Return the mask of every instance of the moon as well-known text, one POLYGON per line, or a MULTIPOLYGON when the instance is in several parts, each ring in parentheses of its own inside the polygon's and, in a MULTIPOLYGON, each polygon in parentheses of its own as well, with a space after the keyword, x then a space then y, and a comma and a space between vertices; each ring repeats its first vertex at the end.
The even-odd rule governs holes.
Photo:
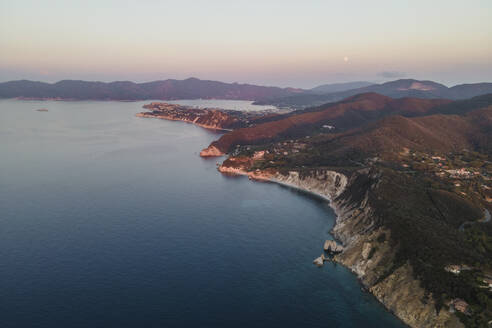
POLYGON ((348 62, 349 58, 346 56, 343 58, 344 62, 348 62))

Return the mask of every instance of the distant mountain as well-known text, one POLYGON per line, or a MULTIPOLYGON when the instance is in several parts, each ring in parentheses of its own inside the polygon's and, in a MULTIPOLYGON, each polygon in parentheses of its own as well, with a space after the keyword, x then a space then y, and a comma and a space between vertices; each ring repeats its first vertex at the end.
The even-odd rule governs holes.
POLYGON ((357 81, 353 82, 341 83, 327 84, 321 85, 311 89, 309 91, 315 94, 325 94, 329 93, 340 92, 349 90, 356 89, 369 86, 374 85, 374 83, 363 81, 357 81))
POLYGON ((142 83, 136 83, 127 81, 109 82, 111 83, 73 80, 64 80, 53 84, 23 80, 0 83, 0 98, 53 98, 83 100, 140 100, 157 99, 162 100, 185 99, 211 99, 250 100, 261 100, 284 97, 305 92, 304 90, 291 88, 284 88, 260 86, 247 84, 228 83, 191 78, 184 80, 167 80, 142 83))
POLYGON ((410 79, 402 79, 381 84, 377 84, 365 87, 338 92, 329 93, 320 95, 318 94, 300 94, 277 98, 264 101, 258 101, 258 104, 269 104, 281 107, 289 107, 299 109, 321 105, 330 102, 335 102, 354 95, 364 93, 373 92, 394 98, 412 97, 417 98, 436 98, 457 100, 464 99, 490 93, 492 93, 492 83, 463 84, 449 88, 441 84, 431 81, 422 81, 410 79))

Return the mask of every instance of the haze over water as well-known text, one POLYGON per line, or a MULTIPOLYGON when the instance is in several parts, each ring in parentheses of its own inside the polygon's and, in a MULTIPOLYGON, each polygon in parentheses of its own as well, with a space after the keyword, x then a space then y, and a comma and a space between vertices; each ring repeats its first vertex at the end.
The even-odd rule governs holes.
POLYGON ((0 327, 318 327, 400 327, 404 326, 370 295, 361 291, 355 276, 342 266, 328 265, 318 270, 311 261, 321 254, 323 244, 334 221, 334 215, 327 203, 287 188, 267 183, 253 183, 244 178, 228 178, 216 172, 216 160, 203 160, 198 155, 199 150, 217 138, 216 134, 186 123, 136 118, 144 102, 47 102, 0 100, 0 107, 0 271, 0 327), (39 108, 47 108, 50 112, 35 112, 39 108))

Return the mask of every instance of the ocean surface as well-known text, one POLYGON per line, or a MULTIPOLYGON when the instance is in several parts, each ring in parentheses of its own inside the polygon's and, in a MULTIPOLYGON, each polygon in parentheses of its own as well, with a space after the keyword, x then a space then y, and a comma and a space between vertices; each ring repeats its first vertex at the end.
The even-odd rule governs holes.
POLYGON ((203 108, 218 108, 231 110, 252 111, 273 110, 277 110, 276 106, 266 105, 252 105, 253 102, 247 101, 224 100, 208 99, 195 99, 191 100, 177 100, 165 101, 169 103, 174 103, 182 105, 203 108))
MULTIPOLYGON (((311 261, 321 254, 324 240, 331 238, 329 231, 334 222, 334 214, 327 203, 300 192, 274 184, 253 182, 241 177, 233 178, 220 175, 216 170, 217 159, 201 159, 197 153, 220 135, 186 123, 134 117, 145 102, 73 102, 0 100, 0 327, 250 327, 404 327, 369 294, 362 291, 356 277, 340 265, 329 264, 319 269, 311 261), (46 107, 48 112, 34 111, 46 107)), ((249 102, 235 102, 235 108, 251 106, 249 102)))

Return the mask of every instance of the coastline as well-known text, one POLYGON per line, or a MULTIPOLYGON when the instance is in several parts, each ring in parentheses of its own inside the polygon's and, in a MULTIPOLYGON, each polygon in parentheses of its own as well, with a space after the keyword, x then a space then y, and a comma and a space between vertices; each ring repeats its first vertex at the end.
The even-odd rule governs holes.
POLYGON ((201 127, 210 130, 219 131, 223 131, 227 132, 234 131, 231 129, 221 128, 214 126, 198 123, 194 121, 187 120, 169 117, 167 116, 159 116, 147 114, 143 112, 135 114, 136 117, 147 118, 161 119, 171 121, 178 121, 183 122, 201 127))
MULTIPOLYGON (((326 200, 335 214, 335 221, 330 231, 330 235, 344 246, 344 251, 334 256, 332 260, 347 268, 354 273, 361 284, 362 289, 370 292, 387 310, 408 326, 428 328, 435 327, 464 327, 456 315, 443 309, 437 314, 434 301, 422 302, 427 294, 413 274, 412 267, 408 264, 404 264, 388 275, 384 274, 386 265, 394 260, 395 250, 389 243, 385 236, 391 234, 383 227, 378 227, 376 217, 369 201, 369 193, 377 187, 380 175, 368 168, 358 170, 347 176, 334 170, 321 168, 308 170, 301 174, 297 171, 289 171, 287 175, 272 169, 248 171, 254 162, 254 157, 244 157, 236 158, 231 156, 218 166, 218 171, 226 175, 246 176, 251 180, 274 183, 304 192, 312 196, 326 200), (382 243, 380 237, 384 237, 382 243)), ((200 152, 200 157, 214 157, 226 155, 212 145, 200 152)), ((171 119, 185 121, 180 119, 171 119)))
POLYGON ((380 302, 388 312, 394 315, 404 324, 409 327, 464 327, 456 316, 444 309, 436 314, 434 302, 430 301, 424 305, 421 301, 425 294, 425 290, 420 287, 420 282, 413 277, 412 269, 407 263, 388 276, 381 280, 381 263, 388 259, 393 259, 394 251, 387 241, 377 245, 378 236, 390 233, 380 228, 372 230, 373 211, 368 203, 367 191, 363 191, 364 195, 360 201, 355 201, 353 196, 359 192, 355 188, 357 177, 371 175, 368 169, 364 169, 349 178, 339 172, 318 170, 311 172, 314 176, 300 177, 298 172, 289 172, 289 175, 283 175, 277 172, 249 172, 239 167, 225 167, 221 164, 217 171, 227 175, 247 176, 250 180, 264 182, 274 183, 303 192, 312 197, 316 197, 326 201, 335 214, 335 221, 329 232, 335 241, 341 242, 344 248, 343 252, 334 256, 333 261, 342 265, 355 274, 363 290, 368 292, 380 302), (345 178, 343 183, 337 185, 337 175, 345 178), (377 250, 373 255, 369 255, 376 246, 377 250), (364 221, 369 227, 359 225, 364 221))

